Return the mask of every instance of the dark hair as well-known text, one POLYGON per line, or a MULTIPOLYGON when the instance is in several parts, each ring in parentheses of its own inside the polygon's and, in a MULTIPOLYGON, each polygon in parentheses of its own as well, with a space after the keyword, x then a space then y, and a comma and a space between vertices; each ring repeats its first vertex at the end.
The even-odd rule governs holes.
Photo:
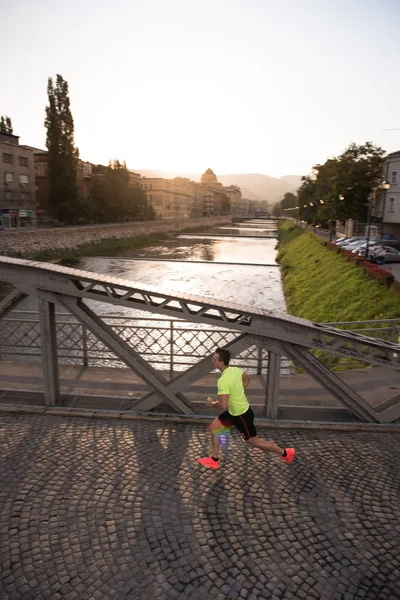
POLYGON ((219 360, 223 362, 225 366, 229 366, 230 358, 231 360, 231 355, 230 351, 225 349, 218 348, 214 351, 218 356, 219 360))

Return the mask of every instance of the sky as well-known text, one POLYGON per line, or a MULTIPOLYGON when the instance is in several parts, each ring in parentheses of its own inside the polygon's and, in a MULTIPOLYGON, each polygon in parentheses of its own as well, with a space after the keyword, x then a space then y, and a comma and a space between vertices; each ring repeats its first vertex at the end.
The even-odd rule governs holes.
POLYGON ((0 114, 9 115, 21 143, 44 149, 46 137, 44 125, 48 78, 61 74, 68 83, 75 126, 75 141, 83 160, 106 164, 111 159, 125 160, 130 169, 154 169, 199 174, 209 167, 217 174, 260 173, 276 177, 293 174, 307 175, 313 166, 341 153, 353 142, 362 144, 369 140, 390 152, 400 150, 400 0, 112 0, 0 0, 2 20, 0 42, 1 69, 0 114))

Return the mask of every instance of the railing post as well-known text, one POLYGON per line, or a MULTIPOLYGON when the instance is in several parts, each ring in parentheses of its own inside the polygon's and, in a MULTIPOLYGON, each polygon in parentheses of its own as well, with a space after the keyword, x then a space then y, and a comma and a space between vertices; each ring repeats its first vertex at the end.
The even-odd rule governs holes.
POLYGON ((82 324, 82 328, 83 348, 83 362, 84 366, 88 366, 88 348, 87 341, 88 334, 86 325, 82 324))
POLYGON ((173 373, 174 365, 173 357, 174 337, 174 330, 173 323, 174 323, 171 319, 170 324, 170 376, 173 377, 173 373))
POLYGON ((279 399, 279 384, 280 370, 281 356, 275 353, 270 351, 268 353, 268 369, 266 381, 265 410, 265 416, 268 418, 274 419, 278 417, 279 399))
POLYGON ((260 347, 258 347, 257 350, 257 375, 261 375, 262 373, 262 369, 263 353, 263 349, 260 347))
POLYGON ((42 359, 44 386, 44 400, 46 406, 52 406, 56 405, 59 395, 59 383, 56 330, 55 305, 56 304, 39 299, 40 336, 41 340, 42 359))

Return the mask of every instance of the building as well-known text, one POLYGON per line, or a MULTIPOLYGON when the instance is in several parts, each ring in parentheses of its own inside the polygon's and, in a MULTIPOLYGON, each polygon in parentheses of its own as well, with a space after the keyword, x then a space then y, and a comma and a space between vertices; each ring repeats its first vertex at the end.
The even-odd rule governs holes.
POLYGON ((203 215, 205 216, 220 215, 226 212, 226 207, 224 207, 224 200, 228 200, 229 196, 226 194, 225 189, 229 189, 231 188, 223 188, 222 184, 218 180, 212 169, 208 168, 201 176, 201 185, 204 191, 204 204, 203 215))
POLYGON ((400 239, 400 150, 388 155, 385 163, 384 172, 384 177, 386 181, 390 186, 389 188, 380 190, 376 201, 375 214, 375 220, 381 223, 381 235, 389 235, 394 239, 400 239))
POLYGON ((34 168, 34 160, 32 150, 25 146, 19 145, 19 136, 10 133, 0 132, 0 228, 31 226, 36 224, 36 211, 34 168))
POLYGON ((129 185, 132 186, 140 186, 141 184, 141 175, 130 170, 128 170, 129 176, 129 185))
POLYGON ((182 219, 202 216, 203 212, 204 193, 200 185, 188 179, 179 177, 174 179, 154 178, 148 178, 144 177, 140 179, 142 187, 146 194, 147 200, 153 207, 157 218, 174 219, 182 219))
MULTIPOLYGON (((47 213, 51 213, 50 189, 50 185, 48 169, 48 151, 32 148, 34 159, 34 165, 36 192, 36 200, 38 209, 47 213)), ((79 194, 82 198, 87 198, 90 192, 89 188, 92 175, 93 164, 78 159, 77 170, 77 175, 79 194)))
POLYGON ((222 189, 229 199, 231 208, 231 214, 234 215, 243 214, 241 201, 242 197, 241 188, 235 185, 231 185, 229 186, 223 186, 222 189))

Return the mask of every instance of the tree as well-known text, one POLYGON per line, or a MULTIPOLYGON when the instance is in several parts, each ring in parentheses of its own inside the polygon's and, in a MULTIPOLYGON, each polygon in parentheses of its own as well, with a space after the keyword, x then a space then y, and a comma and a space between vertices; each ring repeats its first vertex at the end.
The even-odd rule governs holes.
POLYGON ((231 213, 231 203, 228 195, 224 193, 222 193, 221 198, 221 213, 222 215, 226 215, 231 213))
POLYGON ((87 210, 91 209, 94 219, 103 222, 112 222, 128 220, 146 220, 155 218, 155 213, 153 207, 148 203, 146 195, 144 191, 140 186, 130 185, 129 174, 125 163, 118 160, 110 160, 109 165, 105 167, 101 165, 94 167, 90 188, 90 202, 87 202, 87 210))
POLYGON ((298 192, 299 218, 308 222, 319 222, 327 226, 330 220, 344 220, 350 218, 360 221, 366 221, 367 215, 368 198, 372 189, 378 181, 382 179, 384 150, 368 142, 360 146, 352 143, 340 156, 328 160, 322 165, 315 165, 311 175, 302 178, 302 184, 298 192))
POLYGON ((54 217, 67 223, 76 223, 78 219, 80 206, 78 189, 77 172, 78 149, 74 146, 74 123, 70 108, 68 84, 61 75, 57 75, 56 81, 54 85, 52 78, 48 78, 48 88, 47 88, 49 104, 46 108, 45 126, 47 130, 46 146, 48 150, 48 162, 50 189, 50 201, 51 211, 54 217))
POLYGON ((2 115, 0 121, 0 132, 12 134, 13 133, 13 129, 12 124, 10 117, 2 115))

